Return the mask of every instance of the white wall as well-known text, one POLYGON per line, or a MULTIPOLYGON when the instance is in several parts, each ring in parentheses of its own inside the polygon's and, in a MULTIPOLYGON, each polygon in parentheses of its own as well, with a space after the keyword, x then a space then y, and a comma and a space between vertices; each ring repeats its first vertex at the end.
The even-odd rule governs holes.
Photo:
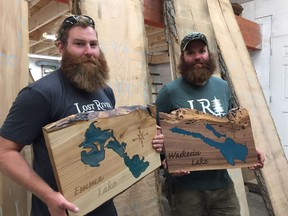
POLYGON ((270 96, 270 70, 271 44, 271 25, 272 19, 271 15, 266 17, 260 18, 255 19, 255 23, 256 21, 261 27, 262 38, 261 51, 257 51, 250 53, 257 75, 265 97, 267 104, 269 104, 270 96))
POLYGON ((286 0, 255 0, 255 19, 267 16, 272 15, 272 37, 279 36, 279 35, 288 34, 288 27, 287 23, 288 15, 288 1, 286 0))
MULTIPOLYGON (((270 101, 275 101, 274 104, 276 104, 275 92, 275 84, 278 89, 277 82, 275 83, 276 77, 279 71, 272 71, 276 68, 273 64, 276 55, 272 55, 271 50, 275 50, 275 45, 270 42, 277 38, 282 38, 288 35, 288 0, 253 0, 255 1, 246 2, 242 4, 244 9, 242 13, 242 17, 256 22, 260 24, 261 28, 262 38, 262 47, 261 51, 251 53, 251 57, 255 68, 267 102, 270 108, 272 116, 276 124, 283 145, 287 157, 288 155, 288 144, 282 133, 282 137, 280 132, 285 130, 285 126, 283 119, 278 119, 279 113, 283 111, 284 107, 278 107, 280 110, 272 109, 270 101)), ((280 98, 279 94, 276 96, 280 98)))
POLYGON ((287 25, 288 17, 288 0, 255 0, 241 4, 244 9, 241 15, 242 17, 252 21, 256 22, 261 25, 262 41, 262 47, 261 51, 257 51, 250 54, 255 68, 267 102, 269 105, 270 91, 270 76, 272 75, 270 62, 271 54, 271 38, 286 34, 288 34, 288 23, 287 25))

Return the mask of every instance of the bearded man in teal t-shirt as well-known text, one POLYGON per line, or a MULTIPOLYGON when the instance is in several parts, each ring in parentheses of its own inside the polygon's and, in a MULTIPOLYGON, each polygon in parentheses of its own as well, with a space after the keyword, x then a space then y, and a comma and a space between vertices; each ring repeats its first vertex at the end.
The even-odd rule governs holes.
MULTIPOLYGON (((184 37, 181 43, 181 51, 180 62, 178 67, 181 77, 164 86, 160 91, 156 100, 157 111, 167 113, 180 108, 187 108, 194 109, 220 117, 225 116, 231 107, 231 102, 232 96, 227 82, 222 79, 211 76, 216 69, 215 58, 209 51, 207 38, 204 34, 197 32, 192 32, 184 37)), ((173 173, 166 173, 169 190, 173 193, 169 197, 169 201, 173 215, 190 216, 217 216, 240 216, 240 209, 239 202, 234 187, 234 185, 227 171, 228 170, 218 170, 196 171, 191 172, 183 170, 173 173)), ((264 157, 263 152, 257 151, 260 163, 254 166, 263 167, 264 157)))

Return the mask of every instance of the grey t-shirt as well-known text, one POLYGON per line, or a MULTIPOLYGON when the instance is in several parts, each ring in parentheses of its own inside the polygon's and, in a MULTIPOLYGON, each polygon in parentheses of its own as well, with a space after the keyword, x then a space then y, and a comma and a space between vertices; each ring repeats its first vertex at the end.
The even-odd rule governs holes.
MULTIPOLYGON (((33 169, 56 191, 57 187, 49 157, 42 131, 42 127, 48 124, 73 114, 96 111, 109 110, 115 108, 115 99, 113 91, 110 87, 94 92, 89 93, 75 88, 60 70, 53 72, 41 79, 29 85, 20 91, 10 110, 8 115, 0 131, 0 135, 5 138, 20 144, 28 145, 32 144, 33 150, 33 169)), ((32 196, 32 204, 31 215, 39 216, 40 215, 44 216, 49 215, 47 207, 41 200, 34 196, 32 196)), ((101 208, 105 210, 100 211, 99 215, 117 215, 111 212, 111 208, 113 210, 114 206, 112 201, 105 203, 109 208, 101 208)))

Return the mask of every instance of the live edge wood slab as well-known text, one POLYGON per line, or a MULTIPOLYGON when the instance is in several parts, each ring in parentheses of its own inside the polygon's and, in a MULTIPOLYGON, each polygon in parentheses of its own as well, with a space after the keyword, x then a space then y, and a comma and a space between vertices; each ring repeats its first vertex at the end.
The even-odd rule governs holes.
POLYGON ((226 117, 221 118, 190 109, 179 109, 174 111, 169 114, 163 113, 159 113, 162 132, 165 137, 164 148, 169 172, 172 173, 178 170, 187 170, 191 171, 198 170, 227 169, 232 168, 247 167, 251 166, 257 162, 257 157, 249 115, 245 108, 230 110, 226 117))
POLYGON ((151 143, 153 138, 156 134, 156 122, 155 118, 151 116, 149 111, 146 107, 138 106, 132 106, 130 107, 121 107, 114 110, 79 114, 70 116, 48 125, 43 128, 45 139, 59 190, 68 200, 74 203, 80 208, 80 212, 76 214, 70 212, 69 215, 84 215, 120 193, 145 176, 160 166, 160 156, 154 149, 151 143))

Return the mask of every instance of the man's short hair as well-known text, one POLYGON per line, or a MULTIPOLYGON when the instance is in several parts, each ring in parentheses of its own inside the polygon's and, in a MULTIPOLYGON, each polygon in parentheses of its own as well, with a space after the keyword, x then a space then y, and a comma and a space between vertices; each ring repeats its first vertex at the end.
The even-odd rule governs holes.
MULTIPOLYGON (((68 43, 67 42, 68 36, 68 32, 72 27, 76 26, 80 26, 84 28, 88 27, 89 26, 95 29, 95 24, 94 20, 90 17, 86 15, 74 15, 66 18, 62 23, 57 32, 56 39, 57 37, 56 42, 59 41, 60 41, 64 44, 68 43)), ((97 35, 97 32, 96 33, 97 35)))

